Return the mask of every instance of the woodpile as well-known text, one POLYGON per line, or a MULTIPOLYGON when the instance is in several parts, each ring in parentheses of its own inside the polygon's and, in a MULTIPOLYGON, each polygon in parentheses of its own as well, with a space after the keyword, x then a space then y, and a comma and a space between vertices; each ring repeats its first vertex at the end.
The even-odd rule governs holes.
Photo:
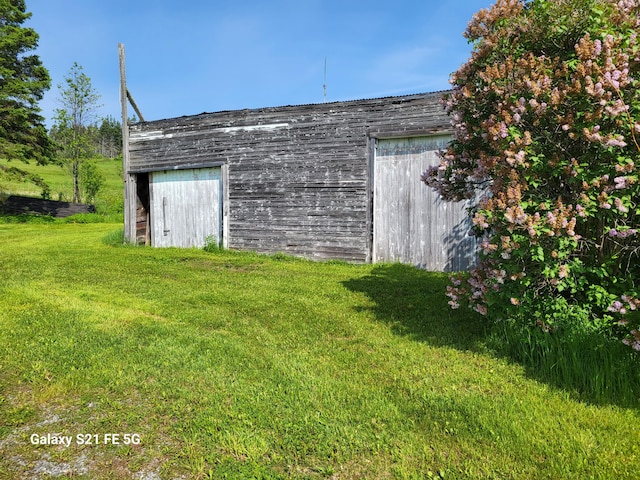
POLYGON ((14 196, 9 196, 5 202, 0 205, 0 212, 7 215, 33 214, 40 215, 49 215, 56 218, 62 218, 77 214, 86 213, 95 213, 95 208, 93 205, 72 203, 68 202, 47 200, 32 197, 14 196))

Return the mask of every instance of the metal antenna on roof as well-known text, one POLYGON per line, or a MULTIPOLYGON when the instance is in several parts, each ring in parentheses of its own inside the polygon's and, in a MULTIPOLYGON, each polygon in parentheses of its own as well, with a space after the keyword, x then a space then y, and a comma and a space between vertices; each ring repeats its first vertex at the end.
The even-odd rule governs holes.
POLYGON ((327 99, 327 86, 326 82, 327 76, 327 61, 325 56, 324 65, 324 76, 323 93, 324 91, 323 98, 323 103, 326 103, 327 99))

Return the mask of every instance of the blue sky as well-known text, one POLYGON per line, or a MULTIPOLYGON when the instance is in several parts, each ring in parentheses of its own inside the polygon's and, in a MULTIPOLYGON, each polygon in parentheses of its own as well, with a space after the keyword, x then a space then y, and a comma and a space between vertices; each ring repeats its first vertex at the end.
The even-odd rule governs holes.
POLYGON ((386 0, 47 0, 26 0, 27 10, 33 14, 27 24, 40 34, 40 43, 37 52, 52 76, 52 87, 40 105, 49 124, 59 96, 57 88, 75 61, 80 64, 101 96, 99 115, 120 118, 119 92, 118 43, 125 43, 128 86, 146 119, 151 120, 218 111, 323 102, 324 61, 327 65, 327 102, 399 95, 448 89, 449 75, 468 59, 471 49, 462 35, 473 13, 492 4, 493 0, 386 0))

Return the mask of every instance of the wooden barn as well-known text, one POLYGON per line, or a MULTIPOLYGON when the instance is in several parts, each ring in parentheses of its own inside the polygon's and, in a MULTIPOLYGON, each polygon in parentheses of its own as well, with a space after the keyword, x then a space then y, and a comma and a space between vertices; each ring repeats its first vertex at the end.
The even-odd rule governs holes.
POLYGON ((227 248, 272 253, 279 252, 315 259, 339 259, 357 262, 404 262, 435 271, 466 270, 475 260, 475 239, 470 235, 465 203, 454 204, 443 201, 420 181, 421 172, 440 161, 435 153, 451 140, 451 124, 441 105, 442 92, 363 100, 218 112, 133 124, 126 131, 125 168, 125 234, 129 240, 158 247, 199 247, 212 240, 227 248))

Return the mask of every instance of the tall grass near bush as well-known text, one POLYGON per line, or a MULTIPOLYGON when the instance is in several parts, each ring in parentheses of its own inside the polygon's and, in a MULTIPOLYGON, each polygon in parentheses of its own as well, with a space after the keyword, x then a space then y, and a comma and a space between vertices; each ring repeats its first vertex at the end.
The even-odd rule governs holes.
POLYGON ((613 404, 636 407, 640 404, 640 356, 615 339, 585 328, 581 329, 577 328, 546 332, 538 329, 529 329, 506 321, 496 325, 488 343, 494 350, 523 365, 530 376, 572 393, 576 398, 598 404, 613 404))

